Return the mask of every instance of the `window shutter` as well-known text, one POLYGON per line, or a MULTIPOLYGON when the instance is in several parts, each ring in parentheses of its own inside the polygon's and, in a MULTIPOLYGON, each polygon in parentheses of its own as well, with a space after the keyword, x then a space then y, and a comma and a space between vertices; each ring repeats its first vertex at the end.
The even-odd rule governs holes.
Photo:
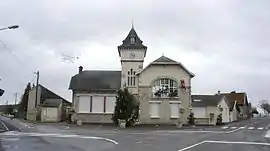
POLYGON ((179 108, 179 104, 177 103, 172 103, 170 104, 171 112, 171 118, 179 118, 179 111, 180 113, 179 108))
POLYGON ((90 96, 79 96, 78 111, 78 113, 90 113, 90 104, 91 106, 90 101, 90 96))
POLYGON ((159 103, 150 103, 150 117, 153 118, 159 118, 159 103))
POLYGON ((92 101, 92 113, 104 113, 104 97, 102 96, 93 96, 92 101))
POLYGON ((113 113, 114 111, 115 106, 116 98, 115 96, 111 97, 106 97, 106 113, 113 113))

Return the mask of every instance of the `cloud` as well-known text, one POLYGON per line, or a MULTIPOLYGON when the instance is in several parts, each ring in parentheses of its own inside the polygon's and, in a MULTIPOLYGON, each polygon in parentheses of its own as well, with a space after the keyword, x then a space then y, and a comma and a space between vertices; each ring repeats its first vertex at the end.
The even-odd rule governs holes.
POLYGON ((4 47, 0 45, 0 75, 1 81, 0 86, 6 89, 7 93, 0 100, 13 99, 13 93, 18 92, 22 93, 27 82, 36 78, 33 72, 40 70, 42 84, 70 100, 71 91, 67 91, 70 77, 78 72, 78 66, 83 65, 85 69, 120 69, 120 64, 117 49, 127 34, 131 26, 131 21, 134 20, 135 28, 140 37, 148 47, 148 53, 145 59, 145 65, 157 58, 162 54, 181 62, 196 75, 192 83, 193 93, 214 93, 218 90, 229 92, 235 90, 247 92, 249 97, 255 104, 259 100, 268 98, 269 80, 269 53, 270 25, 270 11, 267 7, 270 2, 266 0, 258 1, 210 0, 200 1, 150 0, 146 1, 120 0, 87 1, 81 0, 74 1, 70 0, 60 0, 56 1, 48 0, 39 1, 31 0, 26 2, 17 0, 2 2, 0 8, 1 27, 16 24, 21 25, 18 30, 0 31, 0 39, 10 47, 15 56, 10 54, 4 47), (74 63, 63 61, 63 55, 77 58, 74 63))

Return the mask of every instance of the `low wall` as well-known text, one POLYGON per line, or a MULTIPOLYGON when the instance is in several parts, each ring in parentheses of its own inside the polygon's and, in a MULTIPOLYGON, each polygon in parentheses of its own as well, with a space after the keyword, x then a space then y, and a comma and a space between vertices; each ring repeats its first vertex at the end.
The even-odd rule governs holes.
POLYGON ((73 122, 78 121, 82 121, 82 123, 113 123, 111 119, 112 118, 112 114, 100 114, 96 113, 98 114, 90 113, 76 113, 72 115, 72 120, 73 122))
POLYGON ((215 120, 210 121, 209 118, 196 118, 195 121, 195 125, 216 125, 216 124, 215 120))

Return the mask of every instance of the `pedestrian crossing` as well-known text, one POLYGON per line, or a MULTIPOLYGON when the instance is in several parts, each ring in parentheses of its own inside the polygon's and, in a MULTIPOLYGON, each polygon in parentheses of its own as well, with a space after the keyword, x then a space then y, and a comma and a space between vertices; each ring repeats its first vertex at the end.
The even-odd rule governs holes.
POLYGON ((266 130, 269 128, 265 127, 260 127, 246 126, 241 127, 231 126, 224 126, 220 128, 223 129, 231 129, 231 130, 236 129, 240 129, 255 130, 266 130))

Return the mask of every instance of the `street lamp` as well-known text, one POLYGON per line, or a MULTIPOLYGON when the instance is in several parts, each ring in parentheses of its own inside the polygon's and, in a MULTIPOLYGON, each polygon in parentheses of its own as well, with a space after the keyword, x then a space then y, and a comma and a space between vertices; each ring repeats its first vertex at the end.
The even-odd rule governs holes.
POLYGON ((12 26, 7 27, 3 28, 0 28, 0 30, 15 29, 19 28, 19 26, 18 25, 14 25, 12 26))

